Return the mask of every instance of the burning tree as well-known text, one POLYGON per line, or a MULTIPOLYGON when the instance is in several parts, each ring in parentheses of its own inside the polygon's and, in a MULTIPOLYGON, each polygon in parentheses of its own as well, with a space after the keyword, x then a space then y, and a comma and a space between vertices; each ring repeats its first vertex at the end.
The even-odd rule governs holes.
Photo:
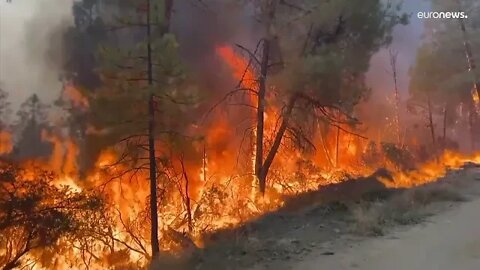
POLYGON ((51 151, 51 145, 43 140, 42 133, 49 127, 48 122, 48 105, 42 102, 36 94, 29 97, 22 103, 18 112, 17 113, 18 119, 14 125, 14 130, 18 135, 18 140, 15 144, 11 157, 16 160, 23 160, 31 158, 44 158, 48 157, 51 151))
MULTIPOLYGON (((149 1, 138 2, 134 1, 122 3, 119 8, 124 16, 118 18, 115 14, 111 14, 109 29, 117 33, 111 38, 126 41, 116 47, 112 44, 104 45, 101 52, 102 66, 99 72, 102 79, 102 87, 89 96, 91 126, 100 131, 89 135, 89 140, 99 148, 116 147, 119 159, 106 166, 113 169, 125 166, 123 171, 115 173, 113 178, 121 181, 121 176, 129 175, 131 179, 143 178, 145 170, 149 172, 148 176, 150 180, 149 205, 150 212, 147 216, 151 223, 151 234, 152 258, 158 256, 160 250, 158 231, 158 207, 164 203, 166 190, 175 188, 175 182, 169 180, 173 176, 166 171, 172 167, 171 152, 178 153, 177 144, 188 144, 192 141, 181 134, 186 126, 186 119, 177 118, 193 103, 192 98, 194 90, 189 83, 177 54, 178 45, 173 34, 168 33, 173 1, 149 1), (162 181, 161 185, 156 184, 158 179, 162 181)), ((187 184, 185 194, 188 199, 188 175, 182 174, 187 184)), ((188 209, 189 217, 192 212, 188 209)), ((175 179, 180 176, 174 174, 175 179)))
POLYGON ((12 149, 12 140, 11 131, 9 125, 9 121, 11 113, 10 104, 8 100, 8 93, 0 87, 0 154, 9 154, 12 149))
MULTIPOLYGON (((416 107, 426 112, 430 135, 433 144, 438 144, 439 137, 444 145, 447 140, 448 124, 460 122, 465 122, 470 134, 472 149, 476 140, 475 131, 478 127, 478 117, 475 111, 475 87, 472 88, 472 82, 478 81, 478 69, 475 69, 475 61, 473 53, 480 45, 479 41, 474 34, 478 32, 478 19, 471 15, 468 21, 462 20, 445 20, 440 23, 431 24, 427 25, 427 39, 418 51, 416 63, 411 72, 412 78, 410 86, 411 100, 416 107), (443 114, 443 136, 439 136, 434 128, 435 116, 439 114, 443 114), (465 30, 472 34, 470 39, 466 39, 465 30), (467 65, 465 60, 467 54, 467 65)), ((459 10, 458 1, 440 1, 433 1, 433 10, 459 10)), ((472 1, 462 1, 464 9, 467 13, 472 12, 479 7, 472 1)))
POLYGON ((10 103, 8 100, 8 93, 1 88, 1 85, 0 87, 0 128, 1 130, 5 129, 8 124, 9 119, 11 112, 10 103))
POLYGON ((389 58, 390 62, 391 74, 393 79, 394 91, 395 116, 394 124, 396 131, 397 140, 397 144, 401 146, 402 144, 401 126, 400 121, 400 96, 398 86, 398 77, 397 64, 398 52, 395 51, 391 49, 389 51, 389 58))
POLYGON ((315 1, 306 1, 298 4, 284 1, 251 1, 255 7, 257 19, 262 29, 263 37, 258 43, 256 49, 251 50, 241 45, 237 46, 251 59, 247 67, 256 72, 247 71, 238 78, 243 80, 238 89, 228 94, 229 98, 234 93, 247 92, 254 97, 254 108, 256 116, 254 137, 256 138, 255 149, 255 164, 254 173, 258 180, 260 192, 264 194, 269 170, 278 152, 284 137, 291 138, 295 145, 313 146, 309 139, 317 128, 309 130, 304 124, 325 125, 332 125, 343 131, 350 133, 351 126, 358 122, 351 114, 355 105, 368 95, 368 89, 365 85, 364 74, 368 69, 368 63, 373 53, 390 42, 390 32, 395 25, 406 21, 406 17, 397 15, 399 7, 385 6, 378 0, 360 2, 340 1, 319 4, 315 1), (273 129, 272 140, 267 139, 266 131, 265 116, 273 104, 283 107, 278 114, 277 125, 273 129))

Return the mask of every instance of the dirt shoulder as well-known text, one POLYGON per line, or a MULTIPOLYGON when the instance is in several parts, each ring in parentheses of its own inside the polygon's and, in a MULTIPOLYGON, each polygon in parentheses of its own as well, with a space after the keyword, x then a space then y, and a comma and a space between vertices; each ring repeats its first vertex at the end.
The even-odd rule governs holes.
POLYGON ((460 269, 465 270, 477 270, 480 266, 480 235, 479 231, 480 219, 480 198, 463 204, 437 216, 431 218, 428 223, 415 226, 403 231, 393 233, 387 237, 366 240, 341 249, 331 256, 322 256, 322 251, 316 251, 303 259, 303 261, 285 265, 284 269, 320 270, 325 269, 348 269, 371 270, 379 269, 400 270, 406 269, 415 270, 425 270, 429 269, 442 270, 460 269))
POLYGON ((216 233, 206 243, 205 248, 197 250, 190 259, 175 266, 161 264, 151 269, 212 270, 276 270, 299 269, 305 270, 356 269, 376 270, 391 269, 480 269, 480 234, 477 230, 480 226, 480 168, 475 164, 461 170, 448 172, 447 176, 431 184, 406 190, 390 190, 379 184, 377 178, 373 177, 347 182, 297 197, 287 203, 285 208, 236 228, 216 233))
MULTIPOLYGON (((423 216, 428 217, 422 222, 407 226, 394 226, 386 229, 384 236, 370 237, 363 237, 356 234, 343 234, 335 240, 322 242, 307 255, 297 257, 292 260, 274 261, 267 263, 260 263, 250 269, 296 269, 309 270, 336 269, 381 270, 385 269, 394 270, 398 269, 425 270, 429 269, 442 270, 458 269, 467 270, 473 270, 480 269, 480 235, 479 231, 480 221, 480 169, 469 169, 451 176, 446 180, 449 184, 447 194, 464 194, 466 201, 443 199, 424 205, 421 211, 423 216)), ((432 184, 433 186, 444 185, 445 183, 432 184)), ((435 192, 434 197, 440 194, 435 192)), ((438 190, 444 190, 445 186, 438 190)))

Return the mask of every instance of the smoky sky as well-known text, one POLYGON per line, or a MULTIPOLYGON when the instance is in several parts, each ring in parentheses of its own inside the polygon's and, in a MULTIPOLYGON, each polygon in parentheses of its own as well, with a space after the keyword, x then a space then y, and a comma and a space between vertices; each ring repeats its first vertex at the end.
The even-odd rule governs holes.
POLYGON ((418 47, 421 45, 425 20, 418 19, 416 14, 421 11, 430 11, 430 3, 426 0, 408 0, 403 2, 403 11, 411 15, 409 24, 404 26, 400 25, 395 28, 393 34, 393 41, 389 48, 385 48, 376 53, 372 59, 370 69, 368 73, 368 80, 369 84, 373 89, 373 95, 383 97, 393 94, 394 85, 389 58, 389 49, 397 53, 398 86, 402 101, 408 97, 409 77, 409 69, 414 64, 418 47))
MULTIPOLYGON (((19 0, 9 4, 4 1, 0 1, 0 83, 2 88, 10 93, 10 102, 17 106, 31 94, 36 93, 45 101, 50 102, 57 96, 61 88, 59 77, 61 72, 62 52, 62 34, 65 29, 72 24, 71 8, 73 0, 19 0)), ((253 46, 250 30, 254 27, 242 25, 249 21, 241 13, 212 10, 192 1, 177 1, 172 28, 178 35, 179 42, 188 57, 198 63, 202 63, 205 57, 211 56, 212 43, 221 44, 227 42, 237 42, 247 46, 253 46)), ((391 47, 398 52, 399 86, 405 97, 408 86, 408 69, 414 63, 416 51, 420 43, 424 22, 412 16, 411 23, 406 26, 399 26, 395 29, 393 43, 391 47)), ((392 89, 391 77, 386 71, 389 67, 387 50, 382 50, 373 57, 368 78, 369 83, 376 93, 383 93, 392 89)), ((404 2, 404 11, 414 14, 419 11, 428 11, 428 1, 422 0, 409 0, 404 2)))
POLYGON ((36 92, 43 100, 50 101, 59 93, 61 85, 58 79, 59 75, 62 52, 62 33, 65 28, 72 24, 71 8, 73 0, 18 0, 11 3, 0 1, 0 86, 9 93, 11 103, 16 107, 29 96, 36 92))

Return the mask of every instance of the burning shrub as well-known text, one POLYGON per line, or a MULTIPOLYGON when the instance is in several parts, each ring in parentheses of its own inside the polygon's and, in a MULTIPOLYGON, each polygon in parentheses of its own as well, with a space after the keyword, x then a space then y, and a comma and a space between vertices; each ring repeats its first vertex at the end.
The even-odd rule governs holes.
POLYGON ((68 241, 75 240, 77 235, 82 232, 86 224, 93 224, 102 208, 102 200, 95 195, 85 192, 75 192, 66 186, 57 187, 54 182, 54 174, 43 171, 30 172, 12 164, 2 163, 0 167, 0 264, 4 265, 3 269, 13 269, 17 267, 36 263, 51 268, 55 252, 50 252, 51 258, 47 261, 41 253, 50 249, 61 248, 60 240, 68 241), (42 252, 37 251, 42 248, 42 252))
POLYGON ((394 165, 398 169, 404 171, 408 171, 414 169, 415 167, 413 155, 409 151, 409 150, 403 147, 402 148, 392 143, 382 143, 382 149, 386 159, 394 165))
POLYGON ((367 146, 362 157, 363 160, 367 166, 378 166, 378 165, 380 162, 380 157, 378 147, 376 143, 372 141, 370 141, 367 146))

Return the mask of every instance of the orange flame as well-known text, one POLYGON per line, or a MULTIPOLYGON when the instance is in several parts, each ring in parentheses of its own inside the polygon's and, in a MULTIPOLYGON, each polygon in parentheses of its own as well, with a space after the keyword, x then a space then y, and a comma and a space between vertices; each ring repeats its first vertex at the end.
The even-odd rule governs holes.
MULTIPOLYGON (((205 130, 204 145, 194 145, 193 155, 180 160, 178 154, 173 154, 161 162, 165 171, 159 178, 160 197, 159 209, 162 249, 176 250, 180 241, 184 241, 187 236, 198 246, 202 245, 202 234, 241 224, 283 206, 283 195, 294 195, 313 190, 318 190, 321 186, 345 180, 345 175, 360 176, 371 174, 376 168, 367 164, 362 158, 368 142, 353 135, 333 129, 318 134, 312 139, 317 149, 312 153, 303 153, 295 149, 284 147, 278 155, 273 165, 266 196, 261 199, 252 195, 256 190, 256 179, 252 179, 252 164, 247 164, 247 174, 237 167, 239 153, 234 141, 238 136, 233 125, 225 116, 224 111, 215 116, 214 123, 205 130), (193 229, 188 224, 189 217, 193 223, 193 229), (191 216, 187 217, 189 207, 191 216)), ((91 171, 84 178, 80 180, 77 163, 79 149, 72 139, 59 136, 44 131, 41 137, 54 145, 53 152, 45 167, 58 173, 59 177, 55 184, 69 186, 75 191, 93 188, 101 189, 106 195, 114 224, 113 235, 128 245, 139 250, 149 245, 149 226, 146 214, 149 192, 148 171, 141 168, 137 170, 124 163, 118 163, 119 154, 111 149, 103 150, 91 171)), ((480 163, 480 153, 470 156, 465 156, 452 152, 445 152, 439 161, 428 162, 412 172, 400 172, 393 167, 395 182, 384 182, 389 188, 410 187, 430 182, 446 174, 448 168, 459 168, 466 162, 480 163)), ((233 78, 242 82, 241 87, 257 90, 257 84, 255 71, 248 61, 236 53, 230 46, 217 47, 217 53, 231 70, 233 78)), ((271 138, 276 131, 277 121, 281 113, 281 108, 270 105, 266 113, 265 128, 266 138, 271 138)), ((67 85, 64 92, 76 106, 88 108, 88 101, 74 86, 67 85)), ((0 152, 11 152, 10 134, 1 131, 0 136, 1 147, 0 152)), ((148 258, 138 253, 121 250, 121 255, 146 263, 148 258)), ((165 146, 158 141, 157 151, 164 150, 165 146)), ((253 104, 257 97, 251 93, 250 100, 253 104)))
POLYGON ((73 83, 67 83, 64 87, 63 97, 68 100, 72 103, 73 106, 86 109, 89 108, 89 103, 87 97, 84 96, 78 88, 73 85, 73 83))
POLYGON ((0 155, 2 155, 9 154, 13 149, 12 140, 12 134, 6 131, 0 131, 0 155))

